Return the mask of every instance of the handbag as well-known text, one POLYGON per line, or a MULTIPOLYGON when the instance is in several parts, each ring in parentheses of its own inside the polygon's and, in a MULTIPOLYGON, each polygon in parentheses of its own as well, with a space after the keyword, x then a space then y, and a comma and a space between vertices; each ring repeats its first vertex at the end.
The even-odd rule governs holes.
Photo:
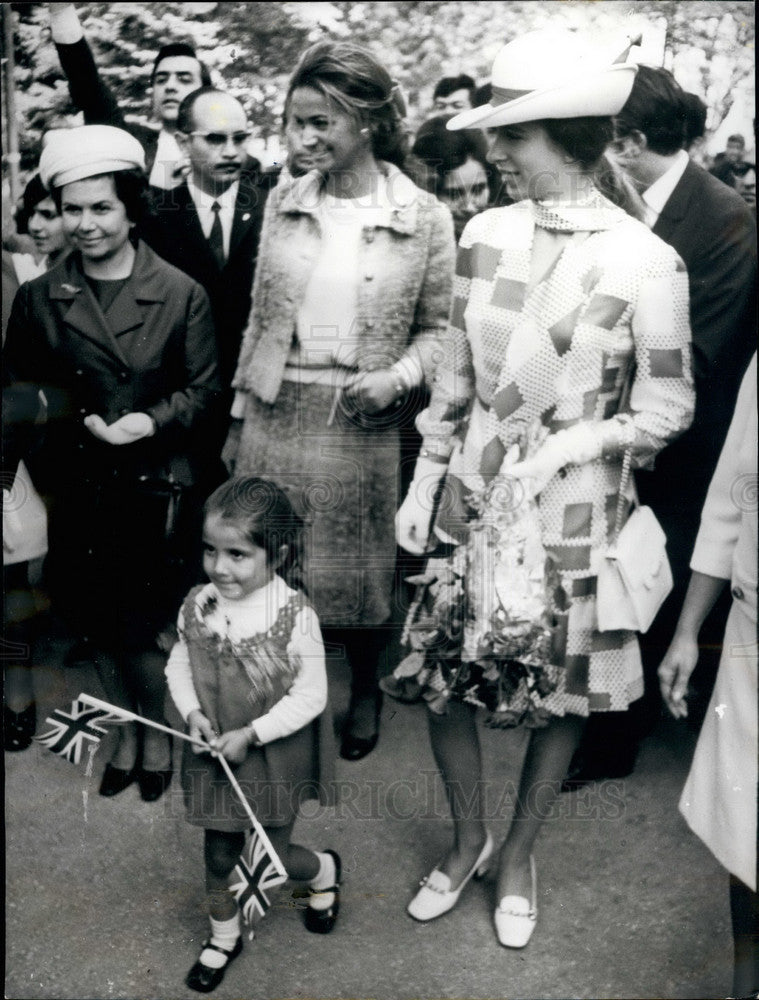
POLYGON ((4 491, 3 502, 3 565, 10 565, 33 560, 44 556, 48 549, 47 526, 47 510, 30 477, 24 462, 20 460, 11 491, 4 491))
POLYGON ((621 522, 625 501, 625 495, 630 476, 631 452, 630 447, 625 451, 613 537, 599 568, 597 580, 597 614, 599 631, 628 630, 646 633, 673 587, 673 579, 666 551, 666 536, 651 508, 637 503, 624 526, 621 522))

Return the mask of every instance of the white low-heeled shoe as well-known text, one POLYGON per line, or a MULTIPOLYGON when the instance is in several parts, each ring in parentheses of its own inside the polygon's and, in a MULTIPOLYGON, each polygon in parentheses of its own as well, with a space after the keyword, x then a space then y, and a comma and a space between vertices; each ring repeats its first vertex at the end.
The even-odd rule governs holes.
POLYGON ((498 940, 503 947, 516 948, 524 948, 529 941, 534 930, 537 918, 537 893, 536 868, 534 859, 531 854, 530 859, 531 885, 531 900, 515 895, 507 895, 502 898, 495 912, 494 917, 498 940))
POLYGON ((456 889, 451 889, 450 878, 436 868, 420 882, 420 889, 408 905, 407 913, 417 921, 425 922, 441 916, 455 906, 463 889, 472 877, 481 878, 486 874, 493 849, 492 836, 488 833, 483 847, 475 863, 456 889))

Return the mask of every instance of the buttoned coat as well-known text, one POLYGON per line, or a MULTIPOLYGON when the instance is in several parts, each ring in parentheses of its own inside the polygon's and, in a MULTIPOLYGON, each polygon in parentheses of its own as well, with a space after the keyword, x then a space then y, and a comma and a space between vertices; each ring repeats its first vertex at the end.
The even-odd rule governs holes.
POLYGON ((36 463, 43 480, 38 483, 53 492, 82 479, 96 481, 114 466, 124 475, 171 478, 184 485, 192 485, 202 478, 209 461, 203 452, 203 428, 219 391, 213 329, 208 298, 201 287, 139 242, 132 273, 115 300, 106 320, 82 270, 80 255, 75 252, 47 273, 21 287, 15 298, 9 322, 4 358, 8 377, 17 383, 33 383, 43 390, 49 407, 46 441, 36 463), (136 443, 118 447, 102 443, 83 427, 83 416, 96 412, 109 424, 129 412, 147 412, 155 421, 157 433, 136 443))
MULTIPOLYGON (((357 266, 360 278, 355 336, 357 366, 361 371, 387 367, 403 356, 411 340, 421 353, 427 378, 431 376, 440 339, 446 327, 450 298, 455 249, 450 211, 432 196, 422 191, 394 165, 382 163, 392 207, 389 224, 364 227, 357 266)), ((278 394, 301 303, 320 251, 321 237, 317 216, 321 179, 316 170, 296 179, 283 178, 271 193, 266 206, 250 316, 244 336, 233 387, 256 394, 263 402, 273 402, 278 394)))

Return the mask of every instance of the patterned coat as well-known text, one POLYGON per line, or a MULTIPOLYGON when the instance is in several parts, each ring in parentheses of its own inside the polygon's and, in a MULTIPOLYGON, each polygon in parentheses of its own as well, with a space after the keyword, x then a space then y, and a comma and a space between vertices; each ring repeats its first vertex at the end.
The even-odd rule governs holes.
MULTIPOLYGON (((405 354, 412 340, 421 357, 426 376, 430 374, 449 309, 453 263, 453 224, 448 208, 418 188, 392 164, 381 163, 393 208, 389 226, 364 227, 357 266, 360 279, 356 332, 358 368, 365 371, 390 366, 405 354)), ((264 402, 273 403, 277 397, 296 324, 296 316, 321 249, 321 233, 315 214, 318 206, 321 180, 316 171, 295 179, 283 178, 270 195, 265 210, 250 319, 244 335, 234 388, 255 394, 264 402)))
POLYGON ((593 205, 574 209, 558 228, 575 231, 547 274, 528 290, 533 240, 540 207, 529 201, 483 213, 469 222, 460 242, 450 327, 429 408, 418 419, 429 452, 450 456, 449 472, 474 490, 498 472, 508 448, 521 444, 538 421, 552 433, 585 421, 598 430, 598 457, 583 465, 569 465, 550 481, 539 498, 543 543, 557 560, 570 603, 563 656, 565 689, 553 696, 553 711, 622 710, 643 692, 638 646, 633 632, 598 633, 595 596, 597 568, 608 541, 617 506, 623 454, 630 445, 634 466, 648 465, 667 442, 689 427, 694 405, 687 274, 676 253, 641 224, 598 196, 593 205))

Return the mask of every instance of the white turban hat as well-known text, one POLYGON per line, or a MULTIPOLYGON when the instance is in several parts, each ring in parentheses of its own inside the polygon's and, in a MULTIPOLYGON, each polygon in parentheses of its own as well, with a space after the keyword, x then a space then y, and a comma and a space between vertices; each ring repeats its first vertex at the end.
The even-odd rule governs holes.
POLYGON ((39 173, 43 184, 48 189, 101 174, 136 168, 145 169, 145 153, 139 141, 123 129, 105 125, 87 125, 74 128, 48 132, 39 163, 39 173))

